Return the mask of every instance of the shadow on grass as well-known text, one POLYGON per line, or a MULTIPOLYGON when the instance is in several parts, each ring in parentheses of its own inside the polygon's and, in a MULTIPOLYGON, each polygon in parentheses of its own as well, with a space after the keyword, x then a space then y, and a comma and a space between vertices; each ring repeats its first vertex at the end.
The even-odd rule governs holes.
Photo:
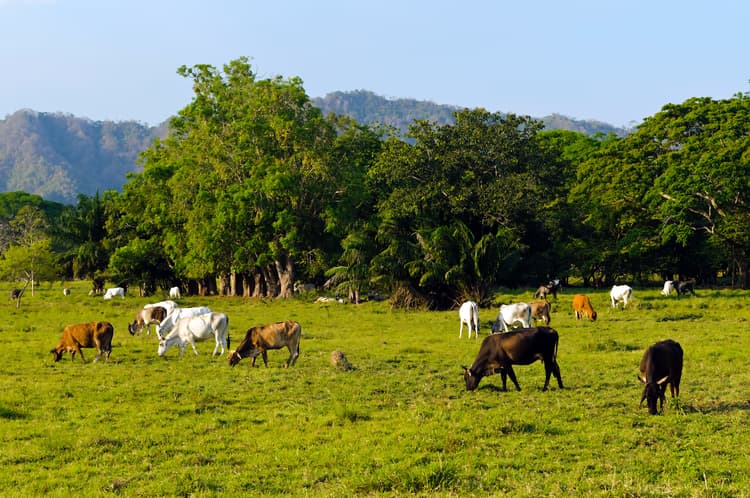
POLYGON ((745 401, 723 402, 711 402, 705 405, 705 406, 697 404, 686 404, 680 403, 677 409, 687 414, 696 413, 706 414, 711 413, 725 413, 735 411, 750 411, 750 400, 745 401))

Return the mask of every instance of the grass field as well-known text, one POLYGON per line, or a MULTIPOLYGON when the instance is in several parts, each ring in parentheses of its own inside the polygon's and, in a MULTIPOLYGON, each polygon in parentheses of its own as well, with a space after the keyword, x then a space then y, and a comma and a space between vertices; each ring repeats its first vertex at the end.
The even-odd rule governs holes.
MULTIPOLYGON (((501 392, 499 375, 483 379, 477 391, 464 391, 461 364, 471 365, 480 345, 473 339, 458 339, 458 312, 399 312, 382 303, 320 305, 304 299, 270 303, 238 298, 183 298, 182 306, 205 305, 228 314, 233 346, 237 346, 249 326, 291 318, 304 326, 300 357, 295 368, 282 369, 288 351, 269 351, 269 368, 251 368, 248 359, 231 369, 225 357, 211 358, 212 343, 199 343, 199 357, 188 348, 182 359, 174 347, 160 359, 154 335, 130 336, 126 326, 141 306, 165 296, 106 301, 86 295, 88 283, 74 283, 72 296, 63 297, 59 283, 25 295, 20 310, 6 300, 0 338, 0 496, 404 496, 750 496, 750 292, 734 290, 697 290, 698 297, 662 297, 656 289, 635 289, 633 303, 625 310, 610 310, 606 291, 587 291, 599 316, 598 322, 575 322, 570 304, 575 290, 567 289, 554 301, 551 326, 560 333, 558 358, 566 388, 541 392, 545 371, 540 363, 515 368, 522 391, 501 392), (638 404, 642 387, 635 377, 644 348, 665 337, 679 341, 686 352, 680 402, 670 402, 661 416, 651 416, 638 404), (66 324, 107 319, 116 327, 111 361, 92 363, 94 350, 83 350, 89 363, 71 362, 69 355, 56 364, 49 353, 66 324), (328 361, 333 350, 343 351, 356 369, 339 371, 328 361)), ((531 300, 532 289, 498 293, 497 302, 531 300)), ((498 309, 480 309, 484 337, 498 309)))

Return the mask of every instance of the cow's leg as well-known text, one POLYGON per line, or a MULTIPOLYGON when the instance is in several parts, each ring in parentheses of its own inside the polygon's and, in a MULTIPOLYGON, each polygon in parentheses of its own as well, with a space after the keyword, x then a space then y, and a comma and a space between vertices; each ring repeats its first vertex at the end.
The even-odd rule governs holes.
POLYGON ((191 337, 190 344, 191 345, 195 355, 196 355, 200 354, 198 353, 196 345, 194 340, 191 337))
MULTIPOLYGON (((459 336, 459 338, 462 338, 463 322, 464 321, 460 321, 459 336)), ((470 336, 469 337, 470 339, 470 336)))
POLYGON ((553 369, 552 372, 555 376, 557 380, 559 388, 562 389, 564 388, 562 380, 559 366, 555 359, 554 361, 553 359, 552 365, 553 369))
POLYGON ((520 386, 516 378, 512 365, 508 364, 506 369, 508 377, 509 377, 514 384, 516 388, 517 392, 521 390, 520 386))
POLYGON ((265 367, 268 367, 267 358, 267 352, 264 348, 264 350, 262 350, 262 356, 264 363, 265 367))
POLYGON ((72 352, 72 359, 74 359, 75 352, 76 353, 78 353, 81 359, 82 363, 85 363, 85 359, 82 351, 79 345, 77 344, 75 344, 75 351, 72 352))
POLYGON ((256 362, 257 356, 258 355, 256 355, 252 357, 252 360, 251 367, 254 367, 256 362))
POLYGON ((295 348, 289 347, 290 355, 285 365, 285 367, 293 366, 299 354, 299 348, 298 346, 295 348))
POLYGON ((507 378, 507 374, 505 368, 501 368, 500 372, 501 374, 502 385, 502 389, 503 391, 507 391, 507 384, 506 386, 507 378))

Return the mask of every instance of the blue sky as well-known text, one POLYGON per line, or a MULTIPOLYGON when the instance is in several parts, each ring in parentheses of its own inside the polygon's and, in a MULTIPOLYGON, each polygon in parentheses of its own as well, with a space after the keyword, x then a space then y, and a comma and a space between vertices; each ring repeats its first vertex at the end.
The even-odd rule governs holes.
POLYGON ((595 119, 619 126, 630 126, 658 112, 666 103, 679 103, 691 97, 727 98, 750 89, 750 35, 750 1, 599 0, 449 1, 384 0, 368 2, 316 0, 214 1, 180 0, 0 0, 0 119, 22 108, 45 112, 63 112, 96 120, 132 120, 158 125, 191 101, 191 82, 175 74, 179 65, 210 64, 218 68, 241 56, 248 56, 259 77, 300 77, 309 96, 316 97, 332 92, 364 89, 389 98, 408 98, 541 117, 555 112, 579 119, 595 119))

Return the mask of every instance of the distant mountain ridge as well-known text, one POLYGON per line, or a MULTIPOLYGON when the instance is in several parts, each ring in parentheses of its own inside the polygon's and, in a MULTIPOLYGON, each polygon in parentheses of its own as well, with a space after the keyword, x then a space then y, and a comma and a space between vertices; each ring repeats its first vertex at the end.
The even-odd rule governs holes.
MULTIPOLYGON (((0 121, 0 192, 21 191, 42 196, 44 199, 74 205, 79 194, 91 195, 108 190, 121 190, 126 180, 126 174, 140 170, 137 160, 139 153, 151 146, 155 138, 164 138, 167 133, 167 122, 155 127, 132 121, 96 121, 67 114, 38 112, 31 110, 19 110, 0 121)), ((409 124, 419 118, 442 124, 453 123, 453 115, 460 107, 410 99, 388 99, 363 89, 351 92, 335 92, 311 101, 325 114, 333 113, 350 116, 361 124, 381 123, 395 127, 405 133, 409 124)), ((604 133, 626 134, 627 130, 596 121, 581 121, 554 114, 542 119, 547 129, 563 129, 577 131, 587 134, 604 133)))

